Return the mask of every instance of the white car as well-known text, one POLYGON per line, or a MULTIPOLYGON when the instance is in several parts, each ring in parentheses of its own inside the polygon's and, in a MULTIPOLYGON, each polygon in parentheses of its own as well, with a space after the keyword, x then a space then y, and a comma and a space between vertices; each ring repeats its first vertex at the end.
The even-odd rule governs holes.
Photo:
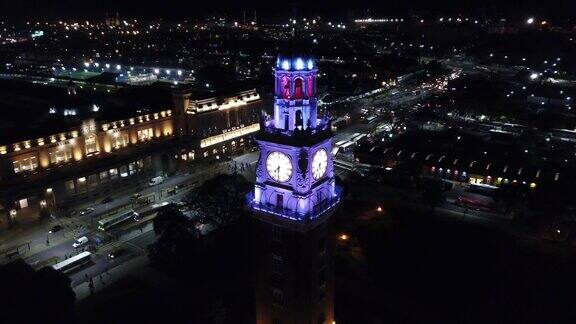
POLYGON ((74 248, 77 248, 89 242, 88 238, 85 236, 79 238, 72 244, 74 248))
POLYGON ((158 185, 164 182, 164 178, 162 176, 158 176, 153 178, 152 178, 149 183, 149 186, 153 186, 158 185))

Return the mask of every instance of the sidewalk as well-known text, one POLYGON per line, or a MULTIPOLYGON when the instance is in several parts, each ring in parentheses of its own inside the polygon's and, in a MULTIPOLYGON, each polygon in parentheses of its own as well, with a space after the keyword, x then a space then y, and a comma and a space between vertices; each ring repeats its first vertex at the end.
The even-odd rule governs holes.
MULTIPOLYGON (((106 272, 102 273, 102 280, 98 277, 93 277, 94 289, 94 293, 116 282, 120 279, 132 273, 137 273, 137 271, 142 269, 149 264, 148 256, 139 256, 122 263, 115 267, 110 269, 106 272)), ((88 281, 85 281, 73 288, 76 295, 76 303, 92 294, 90 290, 88 281)))

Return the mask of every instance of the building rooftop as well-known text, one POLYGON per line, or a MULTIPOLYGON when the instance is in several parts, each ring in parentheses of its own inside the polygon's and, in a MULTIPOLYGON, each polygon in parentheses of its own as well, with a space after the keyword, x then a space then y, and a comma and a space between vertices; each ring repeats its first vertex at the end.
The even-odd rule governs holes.
POLYGON ((80 126, 83 120, 92 119, 99 121, 111 121, 162 110, 170 109, 172 105, 171 89, 167 85, 156 84, 145 86, 123 87, 110 92, 100 92, 83 90, 75 86, 76 94, 70 94, 67 88, 51 86, 42 84, 10 80, 0 80, 0 112, 3 116, 0 120, 0 128, 6 130, 0 138, 0 145, 8 144, 65 131, 80 126))

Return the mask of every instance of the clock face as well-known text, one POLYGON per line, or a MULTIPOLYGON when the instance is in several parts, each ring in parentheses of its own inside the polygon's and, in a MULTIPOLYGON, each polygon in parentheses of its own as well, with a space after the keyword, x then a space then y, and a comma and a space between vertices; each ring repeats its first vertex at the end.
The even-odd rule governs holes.
POLYGON ((321 178, 321 177, 325 175, 327 168, 328 158, 327 153, 324 149, 320 149, 314 154, 312 162, 312 175, 315 180, 317 180, 321 178))
POLYGON ((283 153, 275 151, 269 154, 267 158, 266 165, 267 170, 269 175, 275 180, 279 182, 284 182, 288 181, 291 177, 292 173, 292 164, 290 160, 289 156, 283 153))

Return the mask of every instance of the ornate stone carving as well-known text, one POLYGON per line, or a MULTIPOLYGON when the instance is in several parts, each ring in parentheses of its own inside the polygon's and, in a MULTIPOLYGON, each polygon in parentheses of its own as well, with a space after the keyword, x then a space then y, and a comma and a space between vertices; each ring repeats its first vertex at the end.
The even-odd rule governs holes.
POLYGON ((256 169, 256 174, 257 180, 261 179, 263 175, 263 169, 262 154, 262 150, 260 150, 260 152, 258 162, 256 169))
POLYGON ((306 192, 308 188, 308 152, 306 149, 301 149, 299 156, 298 163, 299 171, 296 178, 296 187, 299 192, 306 192))

